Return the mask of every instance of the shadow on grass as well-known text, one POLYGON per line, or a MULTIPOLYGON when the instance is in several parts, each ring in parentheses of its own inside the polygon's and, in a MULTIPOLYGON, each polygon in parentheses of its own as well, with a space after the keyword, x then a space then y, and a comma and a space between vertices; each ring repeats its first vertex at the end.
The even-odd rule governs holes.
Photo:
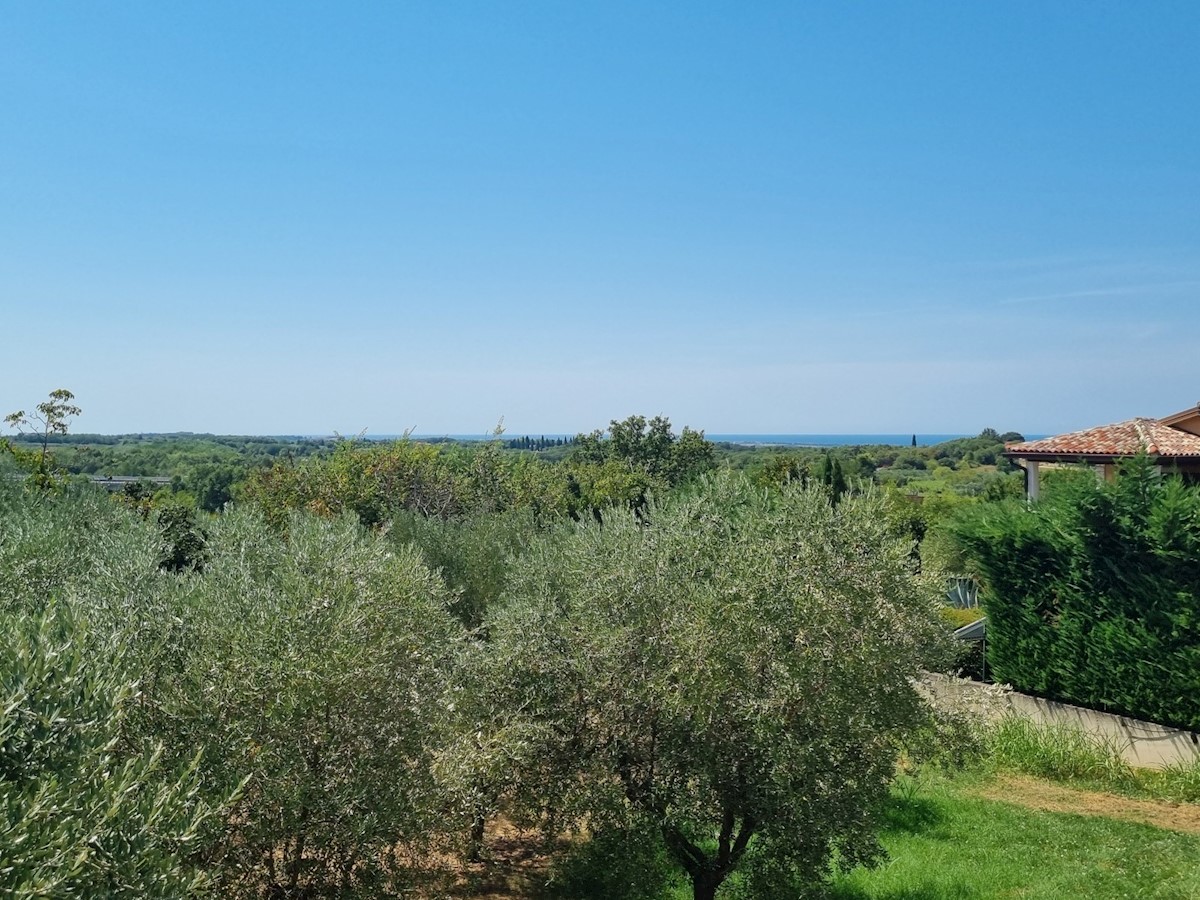
MULTIPOLYGON (((536 900, 581 900, 587 898, 610 900, 662 900, 666 897, 690 898, 691 892, 686 879, 669 857, 656 831, 650 830, 631 834, 601 833, 574 847, 554 863, 548 878, 532 893, 536 900)), ((965 885, 937 883, 864 887, 856 884, 834 882, 818 895, 823 900, 980 900, 983 896, 976 889, 965 885)), ((936 797, 916 796, 892 796, 884 812, 884 830, 946 839, 952 827, 946 810, 936 797)), ((744 896, 734 888, 735 876, 726 892, 729 896, 744 896)))
POLYGON ((939 830, 946 822, 946 815, 942 807, 935 800, 919 796, 906 798, 902 797, 893 797, 889 803, 884 816, 884 829, 890 831, 902 831, 914 834, 923 834, 939 830))
MULTIPOLYGON (((820 896, 822 900, 980 900, 984 897, 975 886, 963 883, 948 883, 931 878, 927 881, 919 875, 909 878, 907 884, 886 886, 877 883, 864 885, 852 877, 829 884, 820 896)), ((885 811, 884 830, 895 833, 900 832, 911 835, 922 835, 935 840, 951 840, 953 825, 945 807, 934 798, 919 796, 894 796, 885 811)))

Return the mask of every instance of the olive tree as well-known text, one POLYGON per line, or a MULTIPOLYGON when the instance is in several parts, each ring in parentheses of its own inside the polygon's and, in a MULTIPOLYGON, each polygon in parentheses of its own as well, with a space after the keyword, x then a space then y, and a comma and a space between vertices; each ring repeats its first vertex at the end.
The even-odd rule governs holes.
POLYGON ((243 785, 217 856, 221 886, 227 895, 258 896, 264 888, 271 897, 372 896, 393 888, 406 872, 397 852, 438 831, 441 806, 430 762, 440 736, 444 681, 461 628, 448 612, 446 590, 412 547, 398 548, 349 519, 325 520, 301 514, 291 519, 286 540, 250 511, 232 511, 211 523, 210 556, 202 573, 179 575, 175 613, 182 625, 162 628, 164 645, 146 679, 155 683, 154 707, 146 711, 145 730, 169 738, 174 746, 204 748, 205 776, 217 792, 243 785))
POLYGON ((873 861, 881 852, 874 833, 895 767, 898 741, 923 721, 926 712, 911 679, 943 649, 936 617, 936 589, 910 573, 907 545, 889 534, 878 498, 849 496, 834 506, 824 488, 789 485, 776 492, 759 491, 741 476, 725 473, 702 482, 692 493, 650 507, 641 518, 616 510, 528 553, 512 573, 509 601, 488 620, 489 643, 478 648, 465 696, 491 738, 480 741, 482 765, 506 773, 509 795, 519 806, 561 826, 576 822, 592 829, 651 827, 691 880, 695 900, 710 900, 735 869, 756 886, 821 879, 835 858, 840 866, 873 861))
POLYGON ((0 609, 0 861, 0 896, 22 898, 61 897, 94 898, 179 898, 199 896, 209 884, 202 853, 224 813, 222 804, 209 805, 200 798, 199 756, 176 768, 164 766, 162 744, 141 750, 129 747, 123 737, 126 715, 136 698, 137 684, 111 659, 98 663, 83 627, 65 606, 52 605, 35 615, 0 609))
POLYGON ((163 622, 158 585, 164 580, 156 565, 153 527, 93 492, 64 491, 51 494, 27 491, 0 462, 0 897, 188 897, 203 894, 210 878, 206 851, 220 830, 231 793, 202 790, 204 761, 191 746, 166 747, 158 735, 140 735, 135 721, 146 693, 139 641, 150 631, 142 625, 163 622))
POLYGON ((207 523, 203 565, 163 565, 163 536, 153 522, 83 486, 49 494, 24 490, 0 462, 0 897, 174 897, 211 889, 216 896, 294 898, 377 896, 396 887, 419 843, 439 832, 444 804, 430 765, 446 719, 443 688, 462 629, 449 613, 447 590, 411 547, 399 547, 348 518, 326 520, 299 513, 289 519, 286 538, 251 511, 232 511, 207 523))

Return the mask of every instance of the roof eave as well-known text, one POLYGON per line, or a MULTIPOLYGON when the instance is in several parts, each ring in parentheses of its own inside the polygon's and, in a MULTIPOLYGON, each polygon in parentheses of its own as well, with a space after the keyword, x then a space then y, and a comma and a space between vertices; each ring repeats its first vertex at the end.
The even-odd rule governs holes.
POLYGON ((1189 408, 1162 418, 1157 421, 1162 425, 1172 426, 1179 422, 1187 420, 1196 417, 1200 414, 1200 403, 1189 408))
MULTIPOLYGON (((1002 455, 1010 459, 1024 459, 1032 461, 1073 462, 1092 464, 1110 463, 1135 458, 1138 453, 1089 453, 1066 451, 1024 451, 1016 448, 1003 450, 1002 455)), ((1187 461, 1200 462, 1200 454, 1191 454, 1177 455, 1145 452, 1146 457, 1160 461, 1187 461)))
POLYGON ((1102 454, 1073 452, 1039 451, 1004 450, 1003 455, 1008 458, 1016 460, 1021 459, 1041 462, 1045 461, 1054 462, 1083 463, 1089 464, 1112 463, 1119 459, 1128 459, 1136 455, 1102 454))

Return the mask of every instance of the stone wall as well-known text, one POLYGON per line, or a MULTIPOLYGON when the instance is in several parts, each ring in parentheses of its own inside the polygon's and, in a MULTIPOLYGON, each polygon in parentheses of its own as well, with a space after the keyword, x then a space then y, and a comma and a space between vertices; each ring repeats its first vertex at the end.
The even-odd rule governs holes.
POLYGON ((1007 714, 1020 715, 1038 723, 1070 726, 1110 742, 1120 750, 1126 762, 1135 767, 1160 768, 1175 764, 1188 764, 1200 760, 1200 737, 1197 733, 1039 698, 1013 691, 1002 685, 993 685, 931 673, 925 676, 924 684, 940 704, 988 722, 1007 714))

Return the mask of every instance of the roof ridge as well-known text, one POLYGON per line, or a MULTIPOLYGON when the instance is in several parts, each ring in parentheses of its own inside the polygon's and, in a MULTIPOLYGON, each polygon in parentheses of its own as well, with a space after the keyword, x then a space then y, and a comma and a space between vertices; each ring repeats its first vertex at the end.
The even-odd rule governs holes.
POLYGON ((1145 423, 1153 421, 1143 417, 1137 417, 1132 421, 1141 443, 1148 454, 1158 455, 1159 451, 1153 437, 1145 423))

